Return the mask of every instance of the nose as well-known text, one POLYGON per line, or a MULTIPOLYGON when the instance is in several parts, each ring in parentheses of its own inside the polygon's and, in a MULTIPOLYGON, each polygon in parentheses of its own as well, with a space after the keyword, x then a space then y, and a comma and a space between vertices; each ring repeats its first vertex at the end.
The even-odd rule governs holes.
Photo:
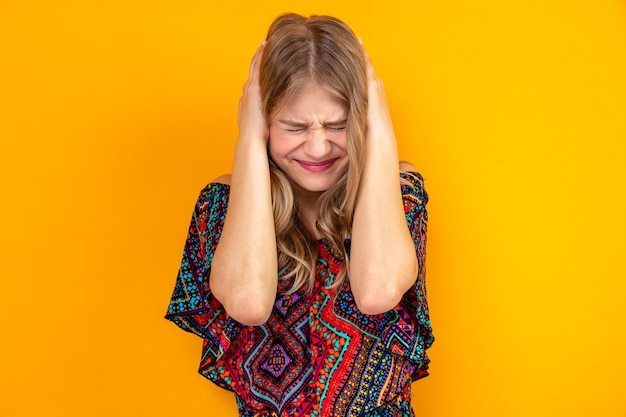
POLYGON ((330 154, 331 150, 331 144, 327 137, 326 130, 323 126, 319 128, 310 128, 308 133, 308 137, 304 149, 306 154, 313 159, 318 161, 323 160, 324 157, 330 154))

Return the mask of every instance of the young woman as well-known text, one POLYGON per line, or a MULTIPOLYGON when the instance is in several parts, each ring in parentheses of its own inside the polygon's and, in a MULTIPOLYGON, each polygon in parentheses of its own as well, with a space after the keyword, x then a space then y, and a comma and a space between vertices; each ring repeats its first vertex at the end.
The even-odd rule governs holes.
POLYGON ((359 40, 344 22, 328 16, 305 17, 292 14, 277 17, 253 59, 239 106, 239 134, 231 176, 218 177, 201 192, 193 215, 179 275, 166 318, 204 339, 200 373, 221 387, 234 391, 241 416, 412 416, 410 382, 427 375, 429 361, 425 351, 433 342, 424 284, 427 213, 423 179, 409 163, 398 163, 397 147, 382 82, 378 79, 359 40))

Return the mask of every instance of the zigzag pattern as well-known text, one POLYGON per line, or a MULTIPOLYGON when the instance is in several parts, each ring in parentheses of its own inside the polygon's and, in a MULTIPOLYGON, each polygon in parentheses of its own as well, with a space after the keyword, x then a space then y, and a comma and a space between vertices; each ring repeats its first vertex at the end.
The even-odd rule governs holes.
POLYGON ((220 237, 228 205, 229 186, 212 182, 201 192, 194 211, 179 273, 166 317, 184 329, 203 338, 203 351, 199 372, 218 385, 235 393, 240 415, 249 417, 284 416, 412 416, 410 383, 427 375, 429 360, 425 351, 433 342, 425 290, 425 246, 427 223, 426 205, 428 197, 424 190, 422 177, 416 173, 401 173, 408 184, 402 185, 407 223, 414 239, 419 270, 415 286, 407 292, 398 306, 389 312, 375 316, 364 315, 359 312, 348 283, 338 290, 327 288, 341 269, 342 261, 326 239, 318 241, 319 256, 316 268, 316 283, 311 293, 301 291, 287 295, 282 293, 287 288, 281 288, 269 320, 263 326, 244 326, 230 318, 209 290, 208 279, 213 254, 220 237))

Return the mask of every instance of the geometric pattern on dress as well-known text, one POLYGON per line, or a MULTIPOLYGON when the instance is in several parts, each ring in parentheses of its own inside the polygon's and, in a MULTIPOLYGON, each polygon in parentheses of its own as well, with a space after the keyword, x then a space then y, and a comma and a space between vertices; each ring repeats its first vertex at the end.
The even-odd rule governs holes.
MULTIPOLYGON (((326 239, 319 240, 315 287, 308 294, 305 289, 286 295, 280 287, 270 318, 261 326, 245 326, 232 319, 211 293, 208 278, 214 252, 220 237, 227 209, 230 186, 212 183, 202 190, 196 204, 190 225, 181 265, 166 317, 185 330, 196 334, 204 340, 199 372, 220 387, 234 391, 240 416, 364 416, 369 417, 412 416, 410 382, 428 375, 429 360, 426 351, 433 342, 425 285, 425 256, 427 224, 426 204, 428 199, 419 173, 403 173, 402 193, 407 224, 414 241, 419 268, 415 283, 394 309, 379 315, 365 315, 359 312, 348 282, 338 289, 328 289, 343 265, 342 253, 326 239)), ((349 257, 350 239, 345 244, 349 257)))

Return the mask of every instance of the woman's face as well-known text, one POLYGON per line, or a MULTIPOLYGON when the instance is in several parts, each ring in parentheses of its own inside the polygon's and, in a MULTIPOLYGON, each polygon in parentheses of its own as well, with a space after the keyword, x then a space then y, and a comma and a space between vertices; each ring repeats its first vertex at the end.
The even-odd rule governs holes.
POLYGON ((318 194, 327 190, 336 183, 347 170, 349 162, 346 147, 346 127, 348 112, 347 105, 336 99, 325 89, 314 82, 308 82, 299 93, 288 98, 281 109, 274 117, 270 124, 269 154, 274 162, 291 180, 302 191, 318 194))

